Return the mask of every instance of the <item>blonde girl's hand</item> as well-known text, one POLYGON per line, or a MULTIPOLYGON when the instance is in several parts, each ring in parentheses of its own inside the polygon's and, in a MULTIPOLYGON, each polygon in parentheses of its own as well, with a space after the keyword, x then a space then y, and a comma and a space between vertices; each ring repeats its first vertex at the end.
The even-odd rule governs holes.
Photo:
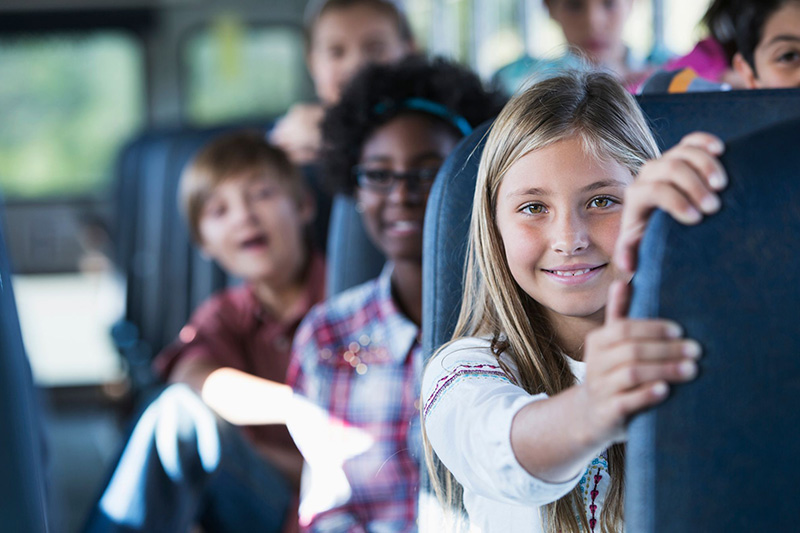
POLYGON ((585 406, 584 413, 589 437, 598 439, 592 444, 603 446, 625 439, 625 426, 632 415, 661 402, 667 397, 670 383, 680 383, 693 380, 697 373, 697 361, 702 351, 697 341, 683 338, 681 327, 671 321, 660 319, 631 319, 625 318, 632 288, 626 283, 619 281, 612 284, 606 309, 606 321, 604 326, 590 333, 587 337, 584 354, 587 372, 585 380, 579 388, 585 406))
POLYGON ((638 247, 644 234, 650 216, 656 208, 664 210, 681 223, 690 225, 699 223, 705 215, 716 213, 721 207, 718 191, 724 189, 728 180, 724 169, 717 158, 724 152, 724 145, 720 139, 708 133, 696 132, 685 136, 679 144, 658 158, 648 162, 643 166, 637 178, 625 193, 621 227, 614 256, 616 266, 626 272, 635 272, 638 261, 638 247))

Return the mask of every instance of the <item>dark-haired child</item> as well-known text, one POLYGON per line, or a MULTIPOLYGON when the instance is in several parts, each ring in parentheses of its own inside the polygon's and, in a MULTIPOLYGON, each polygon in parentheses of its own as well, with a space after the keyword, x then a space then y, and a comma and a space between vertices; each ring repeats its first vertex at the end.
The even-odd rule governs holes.
MULTIPOLYGON (((743 87, 743 81, 733 69, 732 65, 733 57, 737 50, 735 30, 735 21, 739 0, 714 0, 709 6, 701 22, 708 32, 708 36, 698 42, 694 48, 687 54, 681 57, 670 60, 663 67, 664 71, 673 71, 691 68, 699 79, 721 84, 726 83, 735 88, 743 87)), ((675 90, 662 92, 680 92, 675 90)))
POLYGON ((411 52, 415 47, 409 24, 401 8, 392 0, 317 0, 309 3, 306 14, 305 29, 306 61, 319 102, 296 104, 276 125, 271 134, 271 140, 285 150, 296 164, 305 164, 317 161, 320 145, 320 124, 325 108, 338 102, 342 88, 360 68, 369 63, 383 64, 397 61, 411 52))
POLYGON ((298 172, 283 152, 268 143, 261 132, 242 132, 225 135, 203 148, 186 168, 181 180, 180 199, 194 242, 230 274, 246 281, 243 285, 224 290, 200 305, 175 342, 154 361, 158 372, 172 384, 143 412, 85 530, 89 532, 114 531, 185 531, 196 522, 206 531, 237 532, 253 530, 279 532, 297 528, 293 510, 303 461, 280 418, 264 412, 264 403, 291 396, 291 390, 284 385, 292 335, 304 314, 324 296, 324 266, 321 258, 312 253, 306 230, 314 215, 314 204, 298 172))
POLYGON ((723 72, 720 67, 724 59, 722 47, 718 44, 709 45, 702 51, 699 45, 692 53, 697 64, 685 63, 667 65, 667 68, 686 67, 678 70, 657 72, 642 87, 641 93, 682 92, 724 90, 735 88, 757 89, 762 88, 787 88, 800 87, 800 0, 716 0, 705 17, 715 9, 717 24, 727 28, 728 41, 725 47, 725 53, 732 53, 732 72, 729 68, 723 78, 731 84, 713 82, 709 76, 717 71, 723 72))
POLYGON ((800 87, 800 0, 748 0, 743 2, 737 15, 736 38, 738 51, 734 58, 734 67, 744 80, 747 87, 752 89, 763 88, 787 88, 800 87))
POLYGON ((304 472, 299 523, 310 531, 415 531, 421 445, 418 403, 422 358, 420 340, 422 285, 422 231, 427 198, 437 170, 457 143, 477 125, 493 116, 500 106, 497 96, 485 91, 476 75, 455 64, 413 57, 392 66, 372 66, 361 72, 345 90, 339 103, 328 111, 323 126, 323 169, 339 190, 355 195, 368 235, 389 260, 380 277, 344 292, 312 309, 297 331, 288 378, 297 394, 326 410, 329 429, 322 433, 288 423, 290 431, 310 467, 304 472))
POLYGON ((586 68, 587 67, 607 69, 619 77, 630 91, 634 93, 653 67, 643 58, 638 57, 623 41, 623 29, 633 7, 633 0, 543 0, 551 18, 561 27, 569 49, 567 53, 555 59, 536 58, 525 56, 502 68, 494 75, 494 82, 508 94, 512 94, 528 86, 535 81, 551 77, 566 69, 586 68))

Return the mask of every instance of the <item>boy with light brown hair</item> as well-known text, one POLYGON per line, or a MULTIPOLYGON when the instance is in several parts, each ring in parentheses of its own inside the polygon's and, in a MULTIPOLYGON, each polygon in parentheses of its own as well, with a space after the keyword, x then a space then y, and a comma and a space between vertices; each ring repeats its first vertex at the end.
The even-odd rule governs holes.
POLYGON ((182 175, 179 197, 192 237, 205 254, 244 284, 225 289, 202 303, 176 341, 155 358, 154 367, 171 385, 143 412, 86 531, 185 531, 195 521, 207 531, 284 531, 297 521, 294 508, 303 460, 280 418, 265 419, 264 407, 291 390, 284 385, 294 331, 309 308, 324 297, 324 266, 322 258, 312 250, 307 229, 315 214, 314 202, 299 173, 281 150, 269 144, 260 131, 245 131, 225 135, 210 143, 195 156, 182 175))

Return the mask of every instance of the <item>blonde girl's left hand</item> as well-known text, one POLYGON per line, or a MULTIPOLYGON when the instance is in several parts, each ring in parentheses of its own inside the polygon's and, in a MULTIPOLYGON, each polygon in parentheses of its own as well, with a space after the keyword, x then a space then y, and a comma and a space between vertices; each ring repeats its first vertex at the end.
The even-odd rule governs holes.
POLYGON ((624 206, 620 231, 614 255, 614 262, 621 270, 631 273, 635 271, 638 263, 638 247, 646 229, 648 220, 655 209, 662 209, 681 223, 690 225, 699 223, 705 215, 716 213, 722 207, 718 194, 728 183, 727 175, 718 158, 724 151, 724 145, 718 137, 707 133, 695 132, 684 137, 679 144, 665 153, 659 158, 648 162, 643 166, 636 180, 625 192, 624 206))

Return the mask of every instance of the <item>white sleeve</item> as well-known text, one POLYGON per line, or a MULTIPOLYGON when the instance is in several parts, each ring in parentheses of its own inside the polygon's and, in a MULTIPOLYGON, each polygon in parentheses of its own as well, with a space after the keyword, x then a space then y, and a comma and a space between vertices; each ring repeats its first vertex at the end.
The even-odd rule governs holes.
POLYGON ((583 473, 564 483, 550 483, 532 476, 518 463, 511 446, 511 424, 516 413, 529 403, 547 398, 545 394, 531 395, 510 381, 491 353, 489 342, 483 339, 470 338, 458 341, 439 353, 429 364, 424 374, 422 386, 424 405, 423 410, 425 429, 429 440, 438 457, 464 487, 477 495, 511 504, 542 505, 556 500, 569 492, 579 481, 583 473))

